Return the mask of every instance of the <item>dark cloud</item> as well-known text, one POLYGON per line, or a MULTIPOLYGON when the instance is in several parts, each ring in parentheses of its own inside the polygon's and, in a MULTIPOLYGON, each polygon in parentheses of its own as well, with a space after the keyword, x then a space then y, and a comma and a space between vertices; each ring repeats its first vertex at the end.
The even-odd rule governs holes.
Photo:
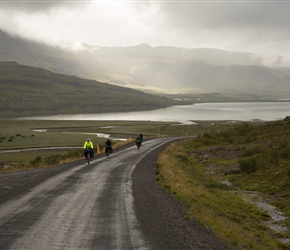
POLYGON ((214 30, 226 28, 250 28, 252 29, 257 28, 262 29, 282 29, 285 33, 285 27, 288 26, 290 19, 290 2, 188 2, 184 3, 170 2, 160 4, 160 12, 166 19, 166 23, 171 25, 171 27, 177 27, 190 30, 195 28, 214 30))
POLYGON ((243 1, 239 0, 214 0, 180 1, 176 0, 158 1, 131 1, 116 0, 112 1, 64 0, 22 0, 12 1, 0 0, 0 29, 31 38, 70 42, 75 43, 83 42, 91 44, 121 46, 131 46, 132 44, 147 43, 154 46, 161 45, 166 45, 182 47, 210 47, 242 51, 249 50, 269 53, 273 54, 277 53, 282 54, 289 51, 290 34, 288 28, 290 21, 290 1, 252 0, 243 1))

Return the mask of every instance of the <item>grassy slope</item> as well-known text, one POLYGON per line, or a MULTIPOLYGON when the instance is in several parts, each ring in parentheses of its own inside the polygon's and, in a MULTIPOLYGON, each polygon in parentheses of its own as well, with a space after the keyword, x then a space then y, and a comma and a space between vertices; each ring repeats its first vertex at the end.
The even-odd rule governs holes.
POLYGON ((285 117, 284 121, 257 123, 245 123, 226 130, 218 129, 205 133, 197 138, 173 144, 159 157, 159 174, 157 179, 167 190, 184 203, 188 210, 189 217, 193 217, 214 230, 221 239, 238 249, 290 249, 289 245, 283 245, 277 238, 289 238, 290 220, 289 218, 276 224, 288 228, 288 232, 277 233, 272 231, 266 226, 266 221, 270 220, 270 215, 250 203, 245 202, 245 196, 253 202, 265 201, 277 207, 286 217, 290 217, 290 119, 285 117))
POLYGON ((148 94, 128 88, 119 87, 91 80, 82 79, 77 77, 53 73, 43 69, 20 65, 14 62, 0 62, 0 118, 46 115, 63 114, 90 113, 97 113, 123 111, 132 111, 156 109, 169 106, 174 104, 173 100, 163 97, 148 94))

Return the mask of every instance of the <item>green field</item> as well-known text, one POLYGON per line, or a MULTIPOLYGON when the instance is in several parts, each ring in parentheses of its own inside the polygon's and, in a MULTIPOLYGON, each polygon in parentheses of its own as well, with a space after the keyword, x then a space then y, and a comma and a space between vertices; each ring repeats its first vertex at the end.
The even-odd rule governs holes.
MULTIPOLYGON (((119 138, 130 141, 134 139, 142 131, 145 140, 151 138, 169 136, 189 136, 201 134, 215 128, 224 129, 233 125, 231 122, 222 122, 214 123, 210 121, 197 122, 195 125, 182 125, 178 123, 171 122, 129 121, 62 121, 40 120, 3 119, 2 119, 0 123, 0 151, 6 150, 34 148, 55 147, 70 147, 81 148, 86 138, 90 137, 93 142, 95 147, 99 146, 100 150, 104 147, 105 139, 96 135, 98 133, 109 134, 111 138, 119 138)), ((0 162, 4 164, 16 162, 28 162, 39 156, 43 157, 51 154, 55 154, 55 150, 37 150, 30 151, 7 153, 0 153, 0 162)), ((68 149, 64 150, 58 150, 58 153, 63 153, 78 150, 76 149, 68 149)), ((113 140, 113 144, 117 144, 117 140, 113 140)))

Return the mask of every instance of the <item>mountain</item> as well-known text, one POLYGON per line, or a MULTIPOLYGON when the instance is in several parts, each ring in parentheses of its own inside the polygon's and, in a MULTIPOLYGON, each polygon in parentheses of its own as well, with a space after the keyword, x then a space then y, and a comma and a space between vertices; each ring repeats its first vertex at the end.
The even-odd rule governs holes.
POLYGON ((87 79, 91 79, 115 85, 136 89, 151 93, 186 94, 217 93, 242 98, 250 97, 257 100, 266 99, 281 99, 289 98, 290 86, 289 76, 290 70, 286 63, 286 59, 280 56, 266 58, 262 56, 251 53, 233 52, 216 49, 209 49, 205 48, 193 49, 160 46, 155 47, 145 44, 129 47, 106 47, 83 44, 79 50, 66 49, 59 47, 55 47, 11 36, 0 30, 0 61, 14 61, 25 65, 43 68, 58 73, 72 75, 87 79))
POLYGON ((0 62, 0 118, 32 116, 64 114, 93 113, 149 110, 167 107, 177 103, 171 99, 146 93, 132 89, 113 85, 92 80, 88 80, 73 76, 62 74, 57 74, 47 70, 19 64, 15 62, 0 62))

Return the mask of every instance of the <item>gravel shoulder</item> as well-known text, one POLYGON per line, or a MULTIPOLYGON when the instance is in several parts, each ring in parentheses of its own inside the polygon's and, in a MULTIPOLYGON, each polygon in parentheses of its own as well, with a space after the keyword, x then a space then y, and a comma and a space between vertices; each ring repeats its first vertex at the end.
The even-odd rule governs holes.
POLYGON ((213 231, 203 226, 196 221, 187 219, 186 211, 184 209, 183 205, 167 193, 155 180, 157 169, 156 163, 159 152, 167 146, 164 145, 158 149, 152 152, 146 157, 142 159, 133 172, 133 190, 134 194, 137 218, 141 222, 142 228, 145 233, 151 240, 154 245, 155 249, 179 249, 234 249, 219 241, 213 231))

